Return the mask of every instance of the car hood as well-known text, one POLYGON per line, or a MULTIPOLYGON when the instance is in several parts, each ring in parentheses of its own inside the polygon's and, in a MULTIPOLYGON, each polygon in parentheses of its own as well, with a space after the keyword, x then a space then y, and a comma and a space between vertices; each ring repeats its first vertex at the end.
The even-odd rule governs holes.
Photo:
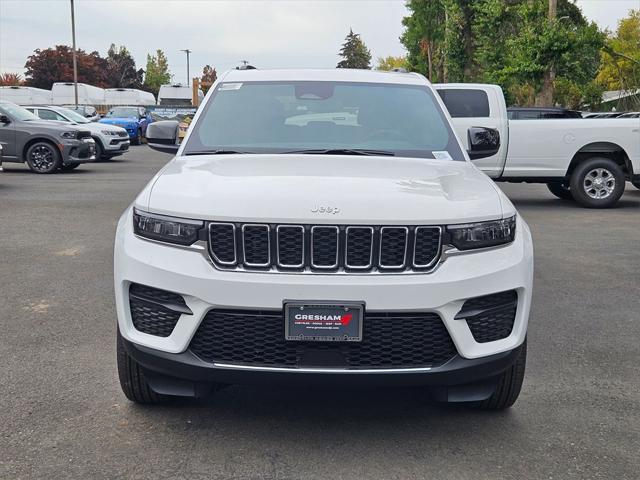
POLYGON ((99 133, 102 131, 127 131, 121 127, 108 123, 102 123, 90 122, 83 124, 77 124, 77 126, 82 127, 89 130, 93 133, 99 133))
POLYGON ((430 224, 461 223, 501 218, 503 214, 501 193, 489 178, 469 163, 463 162, 411 158, 288 154, 284 155, 231 155, 178 157, 168 164, 139 196, 136 205, 151 212, 175 216, 207 220, 276 222, 281 223, 403 224, 430 224), (328 206, 332 213, 324 213, 328 206))
POLYGON ((100 123, 111 124, 120 124, 133 123, 137 123, 137 119, 132 117, 111 117, 107 118, 100 119, 100 123))

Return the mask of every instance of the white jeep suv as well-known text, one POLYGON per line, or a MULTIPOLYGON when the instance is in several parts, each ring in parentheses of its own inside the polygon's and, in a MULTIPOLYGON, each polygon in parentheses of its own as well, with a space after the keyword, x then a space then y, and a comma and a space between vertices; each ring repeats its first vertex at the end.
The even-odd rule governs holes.
POLYGON ((426 385, 436 400, 473 403, 489 410, 511 407, 521 390, 526 358, 526 335, 532 287, 533 253, 530 231, 507 197, 469 161, 496 153, 500 136, 489 128, 469 128, 470 152, 465 152, 451 127, 449 116, 431 85, 419 74, 342 70, 229 71, 216 82, 196 115, 182 144, 178 146, 177 121, 151 123, 147 134, 151 148, 177 154, 151 181, 120 218, 115 241, 115 289, 118 319, 118 370, 123 391, 130 400, 141 403, 157 402, 167 396, 205 396, 221 385, 248 382, 313 384, 426 385))

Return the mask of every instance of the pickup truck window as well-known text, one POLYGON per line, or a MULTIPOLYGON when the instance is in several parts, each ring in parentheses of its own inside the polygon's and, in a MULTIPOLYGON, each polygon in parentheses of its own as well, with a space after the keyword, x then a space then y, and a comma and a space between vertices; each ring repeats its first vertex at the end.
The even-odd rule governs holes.
POLYGON ((486 92, 481 90, 463 89, 437 89, 438 93, 445 104, 452 118, 467 118, 490 117, 490 110, 488 98, 486 92))
POLYGON ((396 156, 448 159, 465 161, 458 142, 431 90, 424 86, 341 82, 285 82, 221 83, 205 106, 184 148, 183 154, 213 150, 241 151, 248 153, 280 153, 305 150, 365 149, 383 151, 396 156))

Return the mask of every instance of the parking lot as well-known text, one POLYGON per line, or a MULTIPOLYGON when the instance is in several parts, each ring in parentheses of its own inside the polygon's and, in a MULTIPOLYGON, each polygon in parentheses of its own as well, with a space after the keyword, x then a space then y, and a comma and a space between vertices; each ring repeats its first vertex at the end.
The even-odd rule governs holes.
POLYGON ((174 402, 166 406, 145 408, 129 403, 119 389, 115 361, 115 314, 112 280, 112 247, 117 218, 143 186, 170 157, 141 146, 114 161, 85 165, 70 173, 36 176, 20 165, 6 164, 0 179, 0 241, 2 283, 0 357, 4 365, 0 372, 0 479, 50 478, 329 479, 487 478, 584 479, 637 479, 640 466, 640 314, 640 191, 629 185, 617 209, 587 210, 553 197, 543 185, 501 185, 533 229, 536 257, 535 289, 530 321, 528 370, 520 400, 506 413, 487 413, 430 403, 416 390, 303 390, 232 386, 208 400, 174 402))

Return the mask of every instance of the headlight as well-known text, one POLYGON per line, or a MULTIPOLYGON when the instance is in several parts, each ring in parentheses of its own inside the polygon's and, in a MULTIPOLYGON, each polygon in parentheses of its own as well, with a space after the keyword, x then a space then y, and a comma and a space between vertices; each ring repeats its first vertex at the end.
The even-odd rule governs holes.
POLYGON ((78 131, 65 131, 60 134, 61 137, 67 139, 73 139, 77 138, 78 131))
POLYGON ((150 239, 183 245, 191 245, 197 240, 199 231, 203 226, 203 222, 199 221, 169 217, 147 213, 134 209, 133 220, 134 232, 138 235, 150 239))
POLYGON ((117 131, 103 130, 100 132, 105 135, 112 136, 118 136, 118 132, 117 131))
POLYGON ((510 243, 514 240, 516 228, 516 216, 500 220, 452 226, 447 227, 450 237, 451 244, 460 250, 465 250, 489 247, 510 243))

